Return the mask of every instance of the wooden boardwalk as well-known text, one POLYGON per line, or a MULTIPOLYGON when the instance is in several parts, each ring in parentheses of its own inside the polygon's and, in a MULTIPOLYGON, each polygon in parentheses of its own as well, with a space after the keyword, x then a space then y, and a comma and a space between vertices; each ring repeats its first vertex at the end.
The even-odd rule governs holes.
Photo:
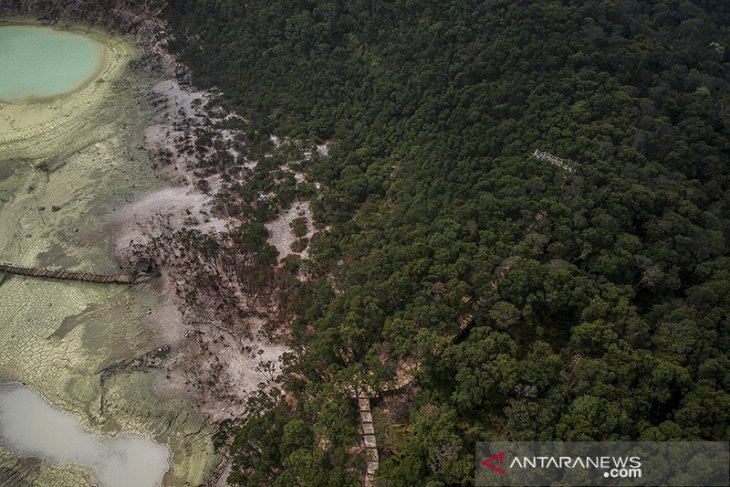
POLYGON ((363 391, 358 394, 357 398, 360 417, 360 428, 365 448, 367 465, 364 483, 364 487, 371 487, 375 485, 375 474, 379 466, 379 458, 372 413, 371 408, 370 397, 363 391))
POLYGON ((88 282, 104 284, 134 284, 136 277, 129 274, 109 275, 104 275, 89 273, 76 272, 39 268, 31 268, 21 267, 4 264, 0 264, 0 272, 14 275, 52 279, 88 282))

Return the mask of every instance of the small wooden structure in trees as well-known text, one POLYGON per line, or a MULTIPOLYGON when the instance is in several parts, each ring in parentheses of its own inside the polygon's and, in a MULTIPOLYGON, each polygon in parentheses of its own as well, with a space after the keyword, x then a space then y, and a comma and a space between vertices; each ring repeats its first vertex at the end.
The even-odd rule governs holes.
POLYGON ((532 157, 536 158, 536 159, 548 162, 553 165, 571 173, 574 172, 574 167, 575 163, 568 159, 564 159, 554 155, 546 151, 541 151, 537 149, 532 153, 532 157))

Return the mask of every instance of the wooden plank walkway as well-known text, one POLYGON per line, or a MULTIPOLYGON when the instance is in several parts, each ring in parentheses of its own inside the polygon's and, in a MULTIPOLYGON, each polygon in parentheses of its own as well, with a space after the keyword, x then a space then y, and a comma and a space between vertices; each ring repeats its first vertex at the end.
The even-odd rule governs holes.
POLYGON ((375 483, 375 474, 379 466, 379 458, 372 413, 371 408, 370 398, 364 391, 359 393, 357 397, 360 416, 360 427, 366 454, 367 467, 364 482, 364 487, 373 487, 375 483))
POLYGON ((0 272, 16 275, 61 280, 66 280, 88 282, 104 284, 133 284, 136 277, 128 274, 110 275, 104 275, 89 273, 76 272, 39 268, 30 268, 14 266, 6 264, 0 264, 0 272))

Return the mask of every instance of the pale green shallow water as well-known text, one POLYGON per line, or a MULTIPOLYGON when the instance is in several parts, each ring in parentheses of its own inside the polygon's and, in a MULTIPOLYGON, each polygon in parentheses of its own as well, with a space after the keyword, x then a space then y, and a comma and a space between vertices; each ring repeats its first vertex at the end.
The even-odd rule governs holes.
POLYGON ((29 389, 17 386, 0 386, 0 439, 15 452, 42 457, 53 463, 79 464, 92 468, 103 485, 110 487, 155 487, 169 468, 167 449, 145 438, 121 437, 106 437, 86 432, 75 418, 54 408, 40 396, 29 389))
POLYGON ((79 87, 96 73, 102 62, 102 49, 94 40, 77 34, 33 27, 9 26, 0 28, 0 101, 13 102, 29 98, 45 98, 71 91, 79 87))

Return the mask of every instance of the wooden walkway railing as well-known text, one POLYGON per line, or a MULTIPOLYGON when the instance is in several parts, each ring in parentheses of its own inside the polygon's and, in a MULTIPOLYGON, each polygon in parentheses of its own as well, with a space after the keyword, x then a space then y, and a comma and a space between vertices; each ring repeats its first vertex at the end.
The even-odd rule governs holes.
POLYGON ((21 267, 4 264, 0 264, 0 272, 16 275, 62 280, 80 281, 104 284, 134 284, 136 277, 129 274, 109 275, 104 275, 89 273, 76 272, 39 268, 31 268, 21 267))

